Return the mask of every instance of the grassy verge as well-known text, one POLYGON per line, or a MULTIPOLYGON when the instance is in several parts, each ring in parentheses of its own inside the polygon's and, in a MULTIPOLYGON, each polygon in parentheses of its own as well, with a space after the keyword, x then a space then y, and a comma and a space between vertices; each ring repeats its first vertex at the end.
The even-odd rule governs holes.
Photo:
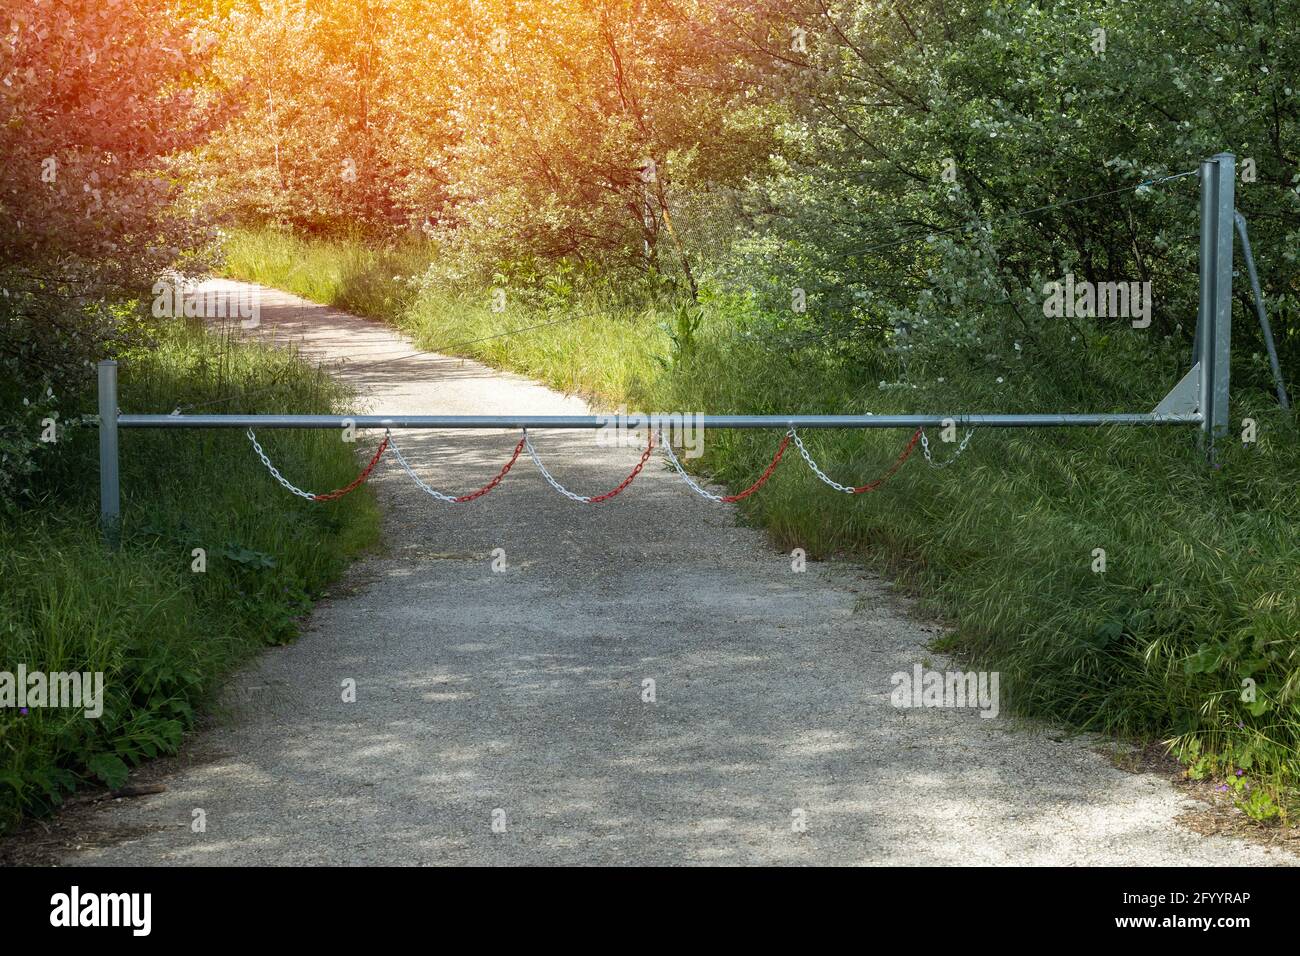
MULTIPOLYGON (((1262 393, 1237 394, 1234 415, 1258 420, 1260 440, 1248 447, 1228 442, 1220 471, 1207 470, 1189 430, 1042 430, 981 433, 951 470, 927 469, 919 454, 881 491, 865 500, 830 494, 801 466, 782 467, 763 493, 747 500, 744 511, 785 547, 804 547, 812 557, 848 552, 899 577, 957 626, 943 647, 979 667, 1000 670, 1007 704, 1021 714, 1138 739, 1165 739, 1193 776, 1221 780, 1251 817, 1266 821, 1284 813, 1300 777, 1300 515, 1300 448, 1295 431, 1262 393)), ((745 334, 722 302, 710 307, 704 326, 692 333, 671 314, 579 303, 592 317, 550 325, 564 309, 531 303, 492 312, 489 289, 467 297, 408 282, 424 268, 416 252, 386 253, 262 232, 238 234, 229 246, 229 272, 386 319, 410 332, 421 345, 463 354, 538 378, 551 385, 645 408, 770 413, 786 410, 902 412, 922 407, 995 409, 996 398, 956 384, 939 394, 879 390, 880 369, 850 364, 832 354, 784 354, 745 334), (289 264, 311 262, 312 279, 289 264), (322 291, 320 272, 334 276, 322 291)), ((906 439, 897 433, 826 432, 809 438, 816 457, 831 474, 866 480, 884 470, 906 439)), ((702 466, 733 489, 744 486, 767 464, 776 438, 744 432, 710 434, 702 466)), ((1101 364, 1109 374, 1131 379, 1097 383, 1127 401, 1161 394, 1173 366, 1154 377, 1120 353, 1101 364)), ((1052 408, 1052 382, 1031 383, 1016 397, 1023 407, 1052 408)))
POLYGON ((524 374, 564 392, 582 394, 607 403, 647 399, 664 370, 659 360, 671 351, 672 311, 630 306, 601 290, 590 293, 544 294, 502 278, 500 286, 453 295, 420 283, 433 250, 421 242, 378 250, 344 239, 301 239, 280 231, 235 232, 226 244, 228 275, 282 289, 315 301, 395 324, 423 349, 467 356, 491 365, 524 374))
MULTIPOLYGON (((54 491, 36 505, 0 519, 0 670, 103 672, 103 716, 88 720, 81 711, 39 707, 0 710, 0 832, 25 814, 45 811, 85 780, 120 785, 130 767, 146 758, 175 751, 203 701, 235 667, 261 647, 290 640, 314 596, 377 536, 378 508, 364 489, 324 508, 289 496, 271 482, 241 432, 122 432, 123 531, 120 551, 106 550, 98 533, 97 440, 95 428, 70 428, 62 435, 46 483, 54 491), (206 568, 197 571, 195 549, 202 549, 206 568)), ((154 345, 121 356, 121 405, 134 411, 170 411, 178 405, 234 395, 222 410, 271 411, 285 406, 323 412, 340 409, 347 398, 328 378, 289 355, 221 338, 194 326, 175 324, 156 329, 154 345)), ((326 489, 344 485, 358 470, 354 448, 323 432, 282 432, 261 439, 289 475, 308 487, 326 489)))

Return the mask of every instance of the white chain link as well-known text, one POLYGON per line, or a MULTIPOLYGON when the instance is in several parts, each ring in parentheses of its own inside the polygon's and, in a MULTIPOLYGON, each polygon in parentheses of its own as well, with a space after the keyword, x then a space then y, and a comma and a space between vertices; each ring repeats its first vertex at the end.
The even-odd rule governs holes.
POLYGON ((791 428, 788 433, 794 442, 804 460, 820 480, 837 491, 848 494, 855 494, 854 489, 836 482, 824 473, 813 460, 795 429, 791 428))
POLYGON ((256 453, 270 473, 283 487, 295 495, 308 500, 315 500, 316 496, 312 493, 300 489, 284 478, 265 453, 257 440, 253 431, 250 427, 247 431, 247 435, 256 453))
POLYGON ((673 451, 671 444, 663 439, 662 430, 658 434, 658 439, 667 457, 686 484, 697 494, 709 500, 716 502, 723 502, 723 496, 715 495, 700 487, 685 470, 673 451))
POLYGON ((388 440, 388 448, 393 452, 402 468, 421 490, 433 498, 448 504, 458 504, 463 503, 456 500, 455 496, 447 495, 432 488, 423 481, 413 470, 405 459, 397 445, 392 439, 388 429, 385 433, 388 440))
POLYGON ((523 435, 526 450, 546 481, 558 492, 573 501, 584 504, 590 504, 592 499, 588 496, 581 496, 565 488, 550 474, 541 461, 532 444, 525 429, 523 435))
POLYGON ((921 444, 925 459, 931 467, 940 469, 952 464, 966 449, 974 433, 974 428, 968 430, 955 451, 947 460, 941 462, 935 461, 932 457, 929 443, 925 431, 921 429, 921 444))

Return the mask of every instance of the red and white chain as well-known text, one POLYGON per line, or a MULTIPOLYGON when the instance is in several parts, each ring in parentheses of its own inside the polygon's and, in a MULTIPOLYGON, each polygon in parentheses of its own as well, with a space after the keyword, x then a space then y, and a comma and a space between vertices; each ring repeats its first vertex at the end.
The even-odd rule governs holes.
POLYGON ((650 437, 645 450, 642 454, 638 463, 625 479, 612 490, 596 496, 581 496, 563 487, 546 469, 531 442, 525 428, 521 443, 528 451, 531 458, 547 482, 558 492, 573 501, 584 504, 597 504, 613 498, 625 490, 642 471, 652 452, 654 445, 654 435, 650 437))
POLYGON ((801 455, 810 468, 819 479, 836 491, 847 494, 854 494, 856 489, 836 482, 823 472, 813 459, 795 429, 791 428, 788 434, 790 435, 801 455))
POLYGON ((933 460, 929 443, 924 430, 921 431, 921 444, 924 456, 928 464, 933 468, 942 469, 952 464, 966 449, 973 435, 974 429, 968 429, 954 453, 947 459, 941 462, 933 460))
POLYGON ((488 494, 501 483, 514 466, 524 447, 523 438, 518 442, 511 457, 491 480, 473 492, 457 496, 446 495, 432 488, 419 478, 403 457, 399 449, 391 443, 391 438, 386 438, 402 467, 415 482, 420 489, 436 499, 448 504, 465 504, 476 500, 488 494))
POLYGON ((366 481, 386 450, 391 448, 401 467, 423 492, 444 503, 458 504, 476 500, 493 490, 508 474, 524 448, 547 483, 560 494, 580 504, 595 504, 609 500, 624 491, 640 473, 651 456, 656 440, 662 444, 667 458, 690 489, 705 499, 718 503, 733 503, 748 497, 766 483, 780 462, 789 442, 794 441, 807 465, 821 481, 838 492, 852 495, 874 491, 904 463, 919 440, 932 467, 945 467, 966 449, 974 430, 969 430, 953 456, 945 462, 937 463, 931 459, 928 442, 922 429, 917 429, 909 443, 882 476, 861 487, 845 486, 831 479, 816 463, 794 428, 789 429, 767 468, 755 483, 740 493, 724 496, 716 495, 702 488, 686 471, 669 443, 663 440, 662 431, 652 434, 638 463, 627 477, 612 490, 596 496, 577 495, 560 484, 543 464, 525 429, 510 459, 493 479, 476 491, 465 495, 452 496, 433 489, 417 475, 394 442, 388 429, 369 463, 348 486, 326 494, 315 494, 297 487, 287 480, 272 463, 250 427, 247 435, 257 455, 272 476, 287 490, 296 496, 316 502, 328 501, 344 496, 366 481))
POLYGON ((387 435, 379 444, 369 462, 355 478, 347 485, 327 493, 315 494, 299 489, 282 476, 270 461, 258 442, 251 427, 247 433, 255 451, 263 463, 280 484, 295 495, 317 503, 333 501, 346 496, 366 482, 384 454, 389 444, 389 439, 387 435))
POLYGON ((663 439, 662 431, 659 431, 658 437, 666 456, 688 487, 697 494, 711 501, 721 503, 724 496, 712 494, 698 485, 686 471, 671 447, 671 443, 663 439))
POLYGON ((286 489, 298 497, 313 501, 317 500, 317 495, 299 488, 287 480, 272 463, 257 440, 254 431, 249 427, 246 433, 257 455, 272 476, 286 489))
POLYGON ((401 467, 420 489, 430 496, 445 503, 452 504, 458 503, 456 496, 448 495, 433 489, 417 475, 403 456, 399 447, 390 439, 389 446, 401 467))
POLYGON ((836 490, 843 493, 857 495, 873 492, 883 485, 908 459, 919 441, 924 437, 922 429, 917 428, 909 441, 890 466, 878 477, 862 486, 852 487, 842 485, 827 476, 815 463, 792 427, 787 436, 793 438, 803 457, 813 472, 825 483, 836 490))

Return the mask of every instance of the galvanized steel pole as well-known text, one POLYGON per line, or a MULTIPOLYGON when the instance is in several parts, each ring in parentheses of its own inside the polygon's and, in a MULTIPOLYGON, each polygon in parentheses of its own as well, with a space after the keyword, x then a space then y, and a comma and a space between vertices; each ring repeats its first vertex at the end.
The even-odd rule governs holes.
POLYGON ((359 429, 616 429, 633 430, 654 427, 695 427, 706 429, 871 428, 899 428, 936 427, 952 422, 958 426, 985 427, 1139 426, 1200 424, 1202 417, 1199 413, 1175 414, 1139 413, 1084 413, 1076 414, 949 414, 857 415, 706 415, 656 416, 652 414, 596 416, 414 415, 385 416, 365 415, 121 415, 116 422, 123 428, 248 428, 261 429, 294 428, 321 429, 352 427, 359 429))
POLYGON ((1201 219, 1199 264, 1200 295, 1197 328, 1198 360, 1201 366, 1200 400, 1199 407, 1204 447, 1209 461, 1214 462, 1214 443, 1228 433, 1233 250, 1235 202, 1235 155, 1221 152, 1200 164, 1200 211, 1201 219))
POLYGON ((110 360, 98 362, 99 452, 101 520, 102 533, 110 545, 117 545, 120 526, 120 490, 118 437, 117 362, 110 360))

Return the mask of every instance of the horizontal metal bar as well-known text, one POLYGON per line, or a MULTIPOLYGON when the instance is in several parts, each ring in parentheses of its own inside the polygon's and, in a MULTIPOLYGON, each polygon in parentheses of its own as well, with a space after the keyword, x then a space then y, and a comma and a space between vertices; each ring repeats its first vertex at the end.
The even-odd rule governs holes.
POLYGON ((1131 413, 1097 413, 1093 414, 981 414, 959 415, 925 414, 899 415, 683 415, 679 418, 660 414, 617 416, 522 416, 404 415, 386 416, 364 415, 120 415, 117 422, 119 428, 291 428, 328 429, 351 425, 358 429, 554 429, 645 428, 649 422, 657 426, 678 425, 713 429, 842 428, 898 428, 939 427, 951 420, 959 426, 980 427, 1054 427, 1128 425, 1180 425, 1201 424, 1200 413, 1178 414, 1131 413))

